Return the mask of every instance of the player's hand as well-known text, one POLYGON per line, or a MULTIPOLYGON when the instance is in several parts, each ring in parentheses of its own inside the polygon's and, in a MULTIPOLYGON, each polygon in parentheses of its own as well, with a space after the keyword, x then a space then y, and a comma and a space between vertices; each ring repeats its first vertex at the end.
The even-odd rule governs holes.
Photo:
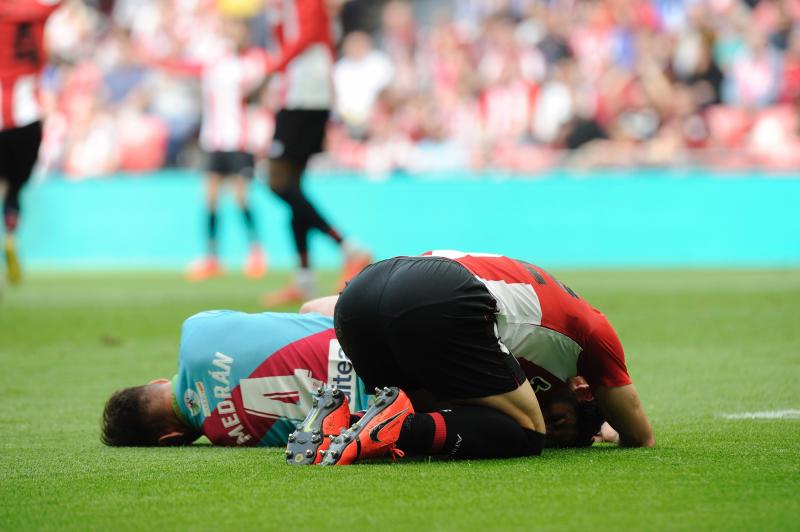
POLYGON ((593 439, 594 443, 610 443, 619 444, 619 434, 606 422, 604 422, 601 427, 600 431, 593 439))

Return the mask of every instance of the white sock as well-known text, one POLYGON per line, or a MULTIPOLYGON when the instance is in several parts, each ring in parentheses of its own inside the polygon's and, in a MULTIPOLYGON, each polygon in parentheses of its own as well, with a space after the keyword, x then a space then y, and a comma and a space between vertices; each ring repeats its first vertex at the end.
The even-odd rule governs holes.
POLYGON ((363 247, 360 246, 356 243, 351 240, 344 240, 341 245, 341 249, 345 257, 351 257, 355 255, 361 254, 366 252, 363 247))
POLYGON ((315 293, 316 284, 313 272, 310 268, 300 268, 295 275, 295 281, 299 289, 307 296, 313 296, 315 293))

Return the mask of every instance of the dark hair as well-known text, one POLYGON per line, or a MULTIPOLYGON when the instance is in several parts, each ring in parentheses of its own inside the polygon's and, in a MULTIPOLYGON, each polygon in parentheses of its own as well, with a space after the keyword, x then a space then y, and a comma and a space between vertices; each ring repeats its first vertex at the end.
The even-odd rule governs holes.
POLYGON ((574 442, 574 447, 586 447, 592 445, 594 436, 598 434, 605 419, 595 399, 587 402, 583 402, 577 401, 576 412, 577 416, 578 432, 574 442))
POLYGON ((587 447, 593 444, 593 438, 599 431, 605 419, 595 400, 589 401, 579 401, 571 391, 566 390, 552 399, 550 403, 563 403, 571 405, 574 408, 576 416, 576 435, 572 441, 556 441, 549 438, 546 443, 546 447, 587 447))
POLYGON ((110 397, 105 406, 101 422, 101 440, 105 445, 114 446, 154 446, 158 444, 158 432, 156 427, 147 421, 146 409, 148 401, 147 386, 143 385, 119 390, 110 397))

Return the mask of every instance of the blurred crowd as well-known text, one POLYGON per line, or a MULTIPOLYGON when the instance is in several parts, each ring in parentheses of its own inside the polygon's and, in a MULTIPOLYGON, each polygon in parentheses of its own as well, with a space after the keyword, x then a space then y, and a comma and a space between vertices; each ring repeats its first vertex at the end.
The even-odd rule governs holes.
MULTIPOLYGON (((328 137, 328 152, 316 164, 364 170, 376 177, 394 172, 492 168, 531 173, 556 166, 578 167, 701 166, 728 169, 756 167, 788 171, 800 169, 800 0, 424 0, 412 1, 372 2, 360 26, 339 25, 334 80, 336 106, 328 137)), ((49 111, 42 150, 42 166, 76 177, 200 164, 195 140, 200 119, 199 81, 154 67, 140 56, 141 42, 179 59, 199 60, 215 52, 223 18, 216 0, 100 0, 67 0, 47 27, 53 65, 45 73, 43 94, 49 111)), ((252 126, 265 141, 253 149, 265 155, 271 134, 275 99, 268 84, 252 101, 252 126)), ((274 46, 269 30, 274 0, 252 0, 260 3, 251 23, 253 42, 269 50, 274 46)), ((332 10, 348 9, 347 2, 330 0, 332 10)), ((369 3, 353 1, 350 11, 369 3)))

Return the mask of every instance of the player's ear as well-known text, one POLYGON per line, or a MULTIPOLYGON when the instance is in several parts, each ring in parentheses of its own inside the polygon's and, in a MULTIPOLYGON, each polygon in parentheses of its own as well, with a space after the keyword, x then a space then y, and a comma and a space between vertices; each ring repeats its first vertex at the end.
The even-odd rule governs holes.
POLYGON ((575 396, 579 403, 594 401, 594 397, 587 381, 582 376, 577 376, 569 379, 568 385, 570 390, 575 396))
POLYGON ((169 432, 159 437, 158 442, 158 446, 179 446, 188 444, 186 434, 182 432, 169 432))
POLYGON ((150 385, 153 384, 165 384, 170 382, 170 380, 165 378, 160 378, 158 379, 151 380, 148 384, 150 385))

